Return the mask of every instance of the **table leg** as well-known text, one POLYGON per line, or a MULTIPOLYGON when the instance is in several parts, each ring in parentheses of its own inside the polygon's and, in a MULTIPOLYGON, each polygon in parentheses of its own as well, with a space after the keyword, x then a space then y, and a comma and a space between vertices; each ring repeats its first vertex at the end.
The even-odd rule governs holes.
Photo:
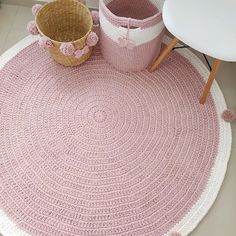
POLYGON ((215 59, 212 66, 212 70, 210 74, 207 82, 205 86, 204 91, 201 98, 200 99, 200 104, 204 104, 205 103, 211 88, 213 82, 216 77, 218 71, 221 63, 221 60, 217 59, 215 59))
POLYGON ((154 63, 151 68, 151 72, 155 71, 159 65, 166 57, 175 46, 179 41, 179 39, 175 38, 169 43, 169 44, 161 53, 160 55, 154 63))

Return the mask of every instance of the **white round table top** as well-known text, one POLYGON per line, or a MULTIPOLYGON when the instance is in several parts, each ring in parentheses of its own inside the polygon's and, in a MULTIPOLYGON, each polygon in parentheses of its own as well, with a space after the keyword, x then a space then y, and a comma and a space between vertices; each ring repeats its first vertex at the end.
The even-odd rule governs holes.
POLYGON ((195 49, 210 56, 226 61, 236 61, 236 0, 166 0, 163 7, 163 20, 168 30, 176 37, 186 44, 195 49))

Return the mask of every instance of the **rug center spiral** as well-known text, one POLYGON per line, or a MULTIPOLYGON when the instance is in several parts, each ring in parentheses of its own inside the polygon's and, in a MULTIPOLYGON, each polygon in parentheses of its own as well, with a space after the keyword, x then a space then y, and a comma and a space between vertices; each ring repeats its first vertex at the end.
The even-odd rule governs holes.
POLYGON ((105 111, 101 110, 98 110, 94 112, 93 117, 96 122, 101 123, 105 122, 107 118, 107 115, 105 111))

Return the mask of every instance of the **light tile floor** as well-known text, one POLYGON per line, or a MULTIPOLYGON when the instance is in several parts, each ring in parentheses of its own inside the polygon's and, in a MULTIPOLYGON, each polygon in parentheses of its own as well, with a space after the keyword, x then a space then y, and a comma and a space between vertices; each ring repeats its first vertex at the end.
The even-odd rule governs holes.
MULTIPOLYGON (((219 195, 213 207, 197 228, 190 236, 236 236, 236 159, 236 122, 232 123, 233 133, 233 141, 232 153, 227 174, 219 195)), ((7 5, 2 4, 0 11, 0 55, 6 50, 18 41, 27 35, 26 29, 26 25, 28 21, 33 19, 30 8, 26 7, 7 5)), ((217 78, 219 84, 225 96, 229 108, 236 110, 236 63, 223 63, 217 78)), ((196 53, 199 57, 203 59, 202 55, 200 53, 196 53)))

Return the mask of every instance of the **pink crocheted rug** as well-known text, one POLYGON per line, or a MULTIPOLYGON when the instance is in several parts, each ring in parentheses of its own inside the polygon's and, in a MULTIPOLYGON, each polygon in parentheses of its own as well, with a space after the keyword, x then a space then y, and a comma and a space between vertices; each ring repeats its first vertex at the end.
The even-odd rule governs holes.
POLYGON ((97 48, 91 59, 80 67, 68 68, 58 65, 35 43, 31 44, 34 40, 29 38, 3 57, 0 66, 5 65, 0 72, 0 232, 7 236, 19 235, 70 236, 135 236, 147 236, 176 235, 187 235, 203 217, 213 203, 223 180, 230 151, 230 125, 220 120, 220 114, 226 107, 223 97, 217 85, 213 86, 212 94, 204 106, 199 104, 198 100, 201 94, 207 74, 206 69, 188 50, 183 50, 182 55, 176 52, 172 53, 155 74, 145 71, 138 73, 121 73, 105 62, 97 48))

